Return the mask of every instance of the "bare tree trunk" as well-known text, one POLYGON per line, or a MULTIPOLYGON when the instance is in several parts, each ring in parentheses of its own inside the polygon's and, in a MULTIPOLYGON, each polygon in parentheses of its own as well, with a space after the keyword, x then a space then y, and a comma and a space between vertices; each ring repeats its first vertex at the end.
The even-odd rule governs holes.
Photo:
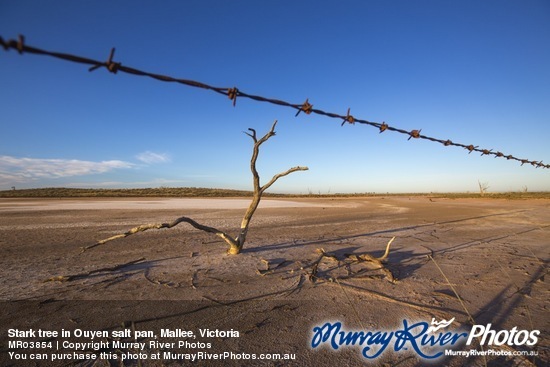
POLYGON ((236 239, 234 246, 230 246, 228 253, 231 254, 238 254, 242 249, 246 240, 251 219, 258 206, 261 199, 261 195, 256 196, 256 193, 254 193, 254 197, 247 210, 242 220, 239 234, 236 239))
POLYGON ((249 128, 250 133, 244 132, 253 139, 254 143, 250 166, 253 178, 253 198, 242 220, 239 235, 234 238, 225 232, 215 228, 202 225, 190 218, 186 217, 181 217, 169 223, 153 224, 142 225, 131 229, 123 234, 116 235, 98 242, 92 245, 83 248, 83 252, 94 247, 101 245, 113 240, 126 237, 133 234, 151 229, 171 228, 183 222, 185 222, 200 230, 217 235, 225 241, 229 246, 227 253, 232 255, 240 253, 246 240, 251 220, 261 200, 262 194, 280 178, 297 171, 305 171, 309 168, 299 166, 291 168, 284 172, 277 174, 268 182, 262 186, 260 184, 260 178, 256 168, 256 163, 259 153, 260 146, 270 138, 275 135, 275 129, 277 122, 275 120, 269 132, 265 134, 262 138, 258 139, 257 138, 255 129, 249 128))
POLYGON ((251 220, 261 200, 263 193, 281 177, 285 176, 293 172, 303 170, 308 170, 308 167, 294 167, 282 173, 276 175, 267 183, 263 186, 260 186, 260 178, 256 168, 256 163, 259 153, 260 146, 270 138, 276 135, 274 130, 278 121, 275 121, 272 126, 269 132, 265 134, 262 138, 257 139, 256 132, 254 129, 249 128, 250 133, 244 133, 252 138, 254 142, 252 158, 251 157, 250 167, 253 178, 253 199, 248 208, 242 220, 239 234, 236 240, 236 246, 231 246, 229 250, 229 254, 238 254, 241 250, 245 242, 251 220))

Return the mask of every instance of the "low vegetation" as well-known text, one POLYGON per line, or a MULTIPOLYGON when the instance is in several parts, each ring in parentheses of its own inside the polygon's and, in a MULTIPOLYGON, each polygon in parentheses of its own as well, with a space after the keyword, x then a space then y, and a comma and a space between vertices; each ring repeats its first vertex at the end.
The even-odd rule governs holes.
POLYGON ((70 188, 49 188, 10 190, 0 191, 0 197, 8 198, 25 197, 45 197, 60 198, 65 197, 69 198, 88 197, 232 197, 251 196, 251 191, 187 187, 178 188, 164 187, 158 188, 113 189, 70 188))
MULTIPOLYGON (((0 198, 58 198, 103 197, 107 198, 120 197, 173 197, 177 198, 194 197, 252 197, 252 191, 211 188, 181 187, 161 187, 155 188, 113 189, 71 188, 44 188, 32 189, 0 190, 0 198)), ((329 193, 325 194, 319 193, 297 194, 263 193, 267 197, 348 197, 389 196, 420 196, 432 198, 448 198, 452 199, 465 198, 479 198, 479 193, 401 193, 397 194, 385 193, 329 193)), ((550 199, 550 192, 536 192, 518 191, 516 192, 486 193, 483 198, 506 199, 550 199)))

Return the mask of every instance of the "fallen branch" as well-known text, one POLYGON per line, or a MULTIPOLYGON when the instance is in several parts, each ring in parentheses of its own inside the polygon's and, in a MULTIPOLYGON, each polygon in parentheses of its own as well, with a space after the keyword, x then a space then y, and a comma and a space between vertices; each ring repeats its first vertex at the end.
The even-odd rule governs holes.
POLYGON ((318 259, 311 265, 312 269, 308 276, 309 281, 314 283, 318 277, 317 274, 319 265, 324 258, 328 258, 336 261, 339 262, 338 258, 334 255, 326 252, 323 248, 321 248, 316 250, 316 252, 320 253, 320 255, 318 259))
POLYGON ((391 245, 395 238, 393 236, 386 245, 385 253, 380 257, 375 257, 369 254, 346 254, 344 259, 340 259, 335 255, 328 252, 321 248, 316 250, 321 255, 310 265, 311 269, 308 273, 308 280, 313 283, 317 280, 323 278, 318 275, 319 270, 319 266, 325 258, 327 258, 337 262, 339 268, 342 265, 346 267, 349 275, 336 277, 326 276, 324 280, 330 281, 355 278, 358 275, 363 273, 368 270, 379 270, 383 272, 385 276, 391 283, 395 283, 397 280, 389 269, 384 265, 389 255, 391 245), (363 263, 366 262, 374 264, 373 268, 364 269, 354 272, 351 269, 351 265, 363 263))
POLYGON ((194 227, 198 229, 206 232, 215 234, 223 239, 227 242, 231 242, 234 241, 228 234, 222 231, 215 228, 202 225, 198 223, 192 219, 187 217, 181 217, 169 223, 149 224, 142 225, 133 228, 122 234, 116 235, 100 241, 92 245, 82 248, 82 253, 90 249, 104 244, 110 241, 115 240, 120 238, 124 238, 137 233, 146 231, 152 229, 172 228, 183 222, 191 224, 194 227))

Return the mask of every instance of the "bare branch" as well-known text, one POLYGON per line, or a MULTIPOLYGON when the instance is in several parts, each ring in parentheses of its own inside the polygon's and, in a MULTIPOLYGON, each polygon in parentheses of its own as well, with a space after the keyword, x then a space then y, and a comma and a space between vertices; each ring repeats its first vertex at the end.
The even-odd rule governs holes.
POLYGON ((254 129, 250 128, 247 129, 253 133, 244 132, 244 133, 252 138, 255 143, 257 142, 256 133, 256 131, 254 129))
POLYGON ((250 163, 250 167, 253 177, 253 186, 254 196, 261 192, 260 182, 260 178, 256 168, 256 163, 259 153, 260 145, 267 141, 271 137, 275 135, 275 131, 274 130, 277 124, 277 120, 275 120, 271 128, 261 139, 257 140, 256 135, 256 131, 250 128, 248 129, 254 133, 252 135, 247 133, 247 135, 251 136, 254 141, 253 151, 250 163))
POLYGON ((275 175, 269 182, 262 186, 260 190, 262 193, 266 190, 272 185, 280 178, 297 171, 305 171, 309 169, 308 167, 296 166, 298 167, 293 167, 284 172, 275 175))
POLYGON ((266 133, 257 143, 258 147, 263 143, 269 139, 271 137, 276 135, 275 130, 274 130, 278 121, 276 120, 275 120, 269 132, 266 133))
POLYGON ((181 217, 169 223, 149 224, 142 225, 133 228, 122 234, 116 235, 100 241, 92 245, 82 248, 82 253, 92 248, 99 246, 116 239, 123 238, 127 237, 133 234, 146 231, 152 229, 172 228, 181 223, 185 222, 200 230, 217 235, 226 241, 230 246, 235 244, 235 240, 230 236, 224 232, 215 228, 203 225, 198 223, 192 219, 187 217, 181 217))
POLYGON ((260 145, 276 134, 274 130, 278 121, 276 120, 275 120, 270 130, 259 140, 257 139, 257 135, 255 129, 251 128, 247 129, 253 133, 249 133, 245 132, 244 133, 252 138, 255 144, 255 148, 259 148, 260 145))

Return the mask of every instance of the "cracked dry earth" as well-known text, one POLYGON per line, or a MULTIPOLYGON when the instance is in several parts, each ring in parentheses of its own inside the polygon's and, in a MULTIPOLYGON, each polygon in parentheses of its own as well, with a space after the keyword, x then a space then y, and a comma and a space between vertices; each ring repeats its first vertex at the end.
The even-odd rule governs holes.
MULTIPOLYGON (((296 353, 296 361, 255 363, 250 365, 332 366, 339 365, 422 366, 425 362, 412 352, 386 352, 374 361, 365 360, 359 347, 346 347, 336 351, 327 347, 310 349, 312 328, 328 321, 340 321, 350 330, 394 330, 406 320, 455 319, 452 327, 470 329, 472 318, 476 324, 491 324, 494 330, 540 329, 539 342, 535 347, 512 347, 517 350, 537 350, 536 357, 446 357, 441 364, 449 366, 547 366, 550 360, 550 289, 547 276, 550 251, 550 200, 453 199, 418 197, 370 197, 358 198, 264 199, 252 221, 247 242, 241 255, 228 256, 223 241, 183 223, 172 229, 153 230, 116 240, 82 253, 81 248, 144 223, 168 222, 184 214, 203 224, 236 234, 248 199, 65 199, 0 199, 0 296, 4 309, 1 322, 2 326, 47 325, 51 328, 113 329, 128 322, 140 329, 154 329, 159 327, 240 330, 241 338, 214 341, 219 350, 296 353), (363 260, 383 255, 387 243, 395 236, 386 264, 363 260)), ((168 360, 143 365, 180 365, 178 361, 168 360)), ((225 365, 243 365, 238 361, 226 361, 225 365)), ((80 365, 95 365, 84 360, 80 365)))

